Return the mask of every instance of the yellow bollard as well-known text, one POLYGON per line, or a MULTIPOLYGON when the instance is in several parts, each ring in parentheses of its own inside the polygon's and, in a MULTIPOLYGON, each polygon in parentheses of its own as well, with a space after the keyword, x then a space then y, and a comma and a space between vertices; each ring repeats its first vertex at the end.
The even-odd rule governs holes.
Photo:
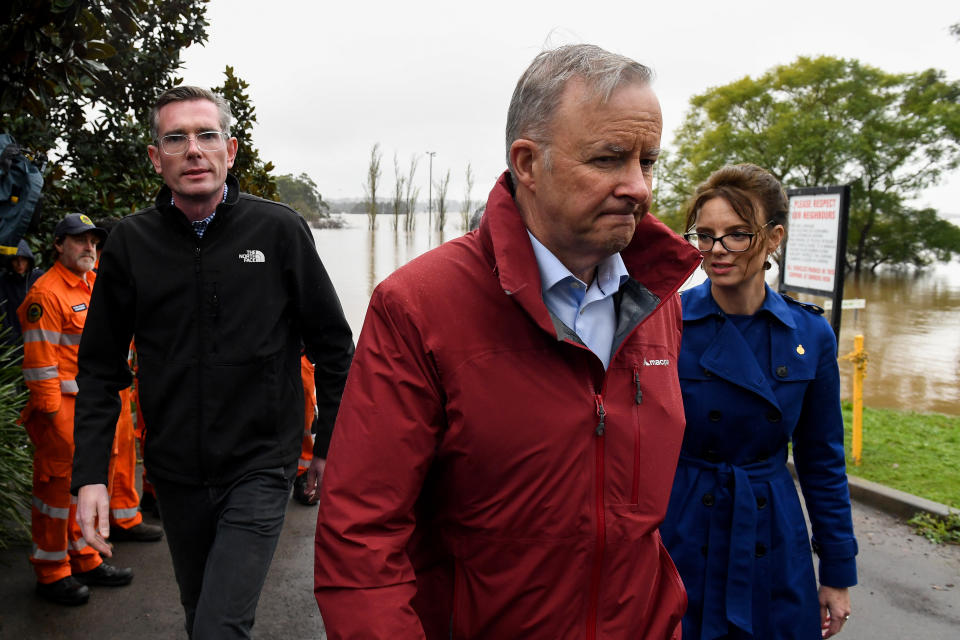
POLYGON ((854 336, 854 351, 842 357, 854 363, 853 388, 853 405, 852 412, 853 416, 852 435, 852 457, 855 465, 861 465, 862 444, 863 383, 866 373, 867 354, 863 347, 865 337, 861 334, 854 336))

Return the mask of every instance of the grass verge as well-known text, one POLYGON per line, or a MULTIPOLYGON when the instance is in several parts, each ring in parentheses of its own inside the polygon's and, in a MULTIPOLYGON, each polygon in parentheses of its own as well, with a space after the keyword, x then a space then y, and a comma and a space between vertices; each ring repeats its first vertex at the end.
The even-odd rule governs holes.
POLYGON ((842 406, 844 416, 848 474, 863 478, 956 508, 960 510, 960 416, 952 416, 865 408, 863 418, 863 447, 860 466, 855 466, 851 457, 852 405, 845 401, 842 406))

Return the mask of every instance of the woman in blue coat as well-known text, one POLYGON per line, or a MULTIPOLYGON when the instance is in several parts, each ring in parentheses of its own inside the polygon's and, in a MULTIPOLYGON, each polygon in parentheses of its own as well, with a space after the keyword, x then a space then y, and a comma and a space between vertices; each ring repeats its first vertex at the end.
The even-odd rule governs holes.
POLYGON ((764 273, 785 238, 788 206, 782 187, 772 175, 753 164, 722 167, 697 189, 687 217, 688 238, 700 247, 709 281, 682 294, 684 332, 678 366, 686 417, 683 445, 662 535, 687 589, 689 604, 683 623, 684 640, 736 639, 813 640, 838 634, 851 611, 848 588, 856 583, 855 544, 845 467, 836 339, 820 308, 776 293, 764 283, 764 273), (794 482, 786 465, 789 442, 813 531, 812 548, 819 558, 819 590, 806 525, 794 482))

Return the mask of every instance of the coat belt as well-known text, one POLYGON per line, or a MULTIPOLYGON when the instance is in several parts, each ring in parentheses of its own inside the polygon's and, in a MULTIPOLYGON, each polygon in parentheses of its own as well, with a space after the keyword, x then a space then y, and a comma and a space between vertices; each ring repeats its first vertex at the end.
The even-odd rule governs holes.
POLYGON ((707 546, 708 557, 705 581, 705 593, 724 593, 723 599, 704 603, 701 640, 709 640, 728 635, 730 623, 752 635, 753 566, 756 546, 757 510, 756 498, 751 483, 771 479, 781 473, 786 473, 786 468, 778 456, 745 465, 734 465, 727 462, 711 462, 682 453, 680 463, 714 472, 717 486, 725 486, 731 477, 734 483, 732 491, 733 502, 729 531, 725 530, 723 514, 719 508, 712 511, 707 546), (726 581, 723 581, 723 564, 709 561, 711 550, 722 548, 724 536, 728 536, 729 551, 726 563, 726 581))

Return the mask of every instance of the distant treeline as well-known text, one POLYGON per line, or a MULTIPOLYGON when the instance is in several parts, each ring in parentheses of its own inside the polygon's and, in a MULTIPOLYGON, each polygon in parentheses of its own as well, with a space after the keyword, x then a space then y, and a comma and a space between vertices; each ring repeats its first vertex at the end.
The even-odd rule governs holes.
MULTIPOLYGON (((360 214, 369 214, 369 202, 362 198, 346 198, 342 199, 325 199, 331 213, 360 214)), ((393 203, 388 201, 377 202, 377 215, 393 216, 393 203)), ((447 200, 446 207, 450 210, 458 211, 462 206, 462 201, 452 200, 447 200)), ((429 202, 418 202, 415 208, 415 212, 427 212, 429 202)), ((434 213, 438 209, 435 201, 433 204, 434 213)), ((405 210, 401 210, 401 215, 405 214, 405 210)))

